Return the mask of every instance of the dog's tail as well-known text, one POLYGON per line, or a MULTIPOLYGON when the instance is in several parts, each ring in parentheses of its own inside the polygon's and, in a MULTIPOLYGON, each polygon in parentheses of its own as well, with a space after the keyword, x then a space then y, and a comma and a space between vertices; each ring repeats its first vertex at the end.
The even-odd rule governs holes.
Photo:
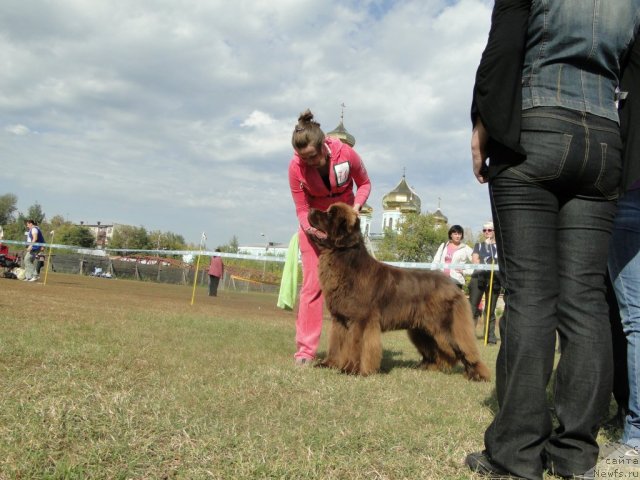
POLYGON ((453 347, 465 369, 465 374, 469 379, 477 381, 489 381, 491 377, 490 371, 481 359, 475 336, 475 332, 472 314, 470 304, 462 292, 455 300, 452 308, 453 323, 452 327, 453 341, 458 344, 453 347))

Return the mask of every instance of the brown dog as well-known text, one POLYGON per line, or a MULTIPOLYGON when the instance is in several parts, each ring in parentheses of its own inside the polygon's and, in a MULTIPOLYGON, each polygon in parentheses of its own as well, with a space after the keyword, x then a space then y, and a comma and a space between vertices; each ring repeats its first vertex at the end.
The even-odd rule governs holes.
POLYGON ((308 216, 311 225, 327 234, 326 240, 312 237, 320 249, 319 276, 326 304, 332 316, 332 323, 327 357, 320 365, 339 369, 347 373, 369 375, 379 370, 382 356, 381 332, 403 329, 407 329, 411 340, 423 357, 421 367, 432 370, 448 370, 459 361, 463 364, 467 378, 478 381, 490 379, 490 372, 479 356, 469 302, 461 290, 442 272, 403 269, 387 265, 376 260, 367 252, 360 229, 359 217, 351 207, 343 203, 331 205, 327 211, 311 210, 308 216))

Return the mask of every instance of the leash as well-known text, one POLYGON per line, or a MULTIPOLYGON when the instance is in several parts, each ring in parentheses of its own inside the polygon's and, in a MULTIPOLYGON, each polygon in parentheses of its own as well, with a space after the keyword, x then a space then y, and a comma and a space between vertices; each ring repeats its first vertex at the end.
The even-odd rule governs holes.
MULTIPOLYGON (((490 275, 490 284, 489 293, 486 304, 486 315, 485 326, 484 345, 487 346, 488 342, 489 322, 491 309, 491 303, 493 284, 494 270, 492 267, 490 275)), ((495 263, 495 259, 492 253, 492 261, 491 265, 493 267, 495 263)))

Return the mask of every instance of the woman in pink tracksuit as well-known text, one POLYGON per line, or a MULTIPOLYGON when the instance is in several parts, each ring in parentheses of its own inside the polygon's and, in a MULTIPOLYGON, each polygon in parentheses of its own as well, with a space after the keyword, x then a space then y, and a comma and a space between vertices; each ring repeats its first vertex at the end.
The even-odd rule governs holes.
POLYGON ((369 196, 371 185, 365 167, 357 153, 348 144, 343 144, 340 140, 325 136, 318 123, 313 120, 313 114, 308 110, 301 114, 292 136, 294 155, 289 164, 289 181, 297 216, 300 224, 299 243, 302 260, 303 281, 296 324, 296 338, 297 350, 294 357, 297 365, 305 365, 314 359, 319 341, 322 326, 323 299, 318 276, 318 249, 309 237, 313 236, 324 238, 327 234, 310 226, 307 216, 311 208, 325 210, 334 203, 343 202, 351 205, 358 212, 369 196), (354 196, 353 187, 354 182, 358 190, 354 196))

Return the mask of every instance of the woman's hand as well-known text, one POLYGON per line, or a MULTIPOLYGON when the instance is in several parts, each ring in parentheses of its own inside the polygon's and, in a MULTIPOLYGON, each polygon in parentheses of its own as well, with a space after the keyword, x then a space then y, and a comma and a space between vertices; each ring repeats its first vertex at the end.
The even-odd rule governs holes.
POLYGON ((361 205, 356 203, 356 204, 352 205, 354 206, 352 207, 356 214, 359 216, 361 208, 361 205))
POLYGON ((475 176, 481 184, 488 182, 488 167, 486 161, 487 157, 486 148, 489 136, 479 116, 472 131, 471 148, 473 167, 473 172, 475 176))

